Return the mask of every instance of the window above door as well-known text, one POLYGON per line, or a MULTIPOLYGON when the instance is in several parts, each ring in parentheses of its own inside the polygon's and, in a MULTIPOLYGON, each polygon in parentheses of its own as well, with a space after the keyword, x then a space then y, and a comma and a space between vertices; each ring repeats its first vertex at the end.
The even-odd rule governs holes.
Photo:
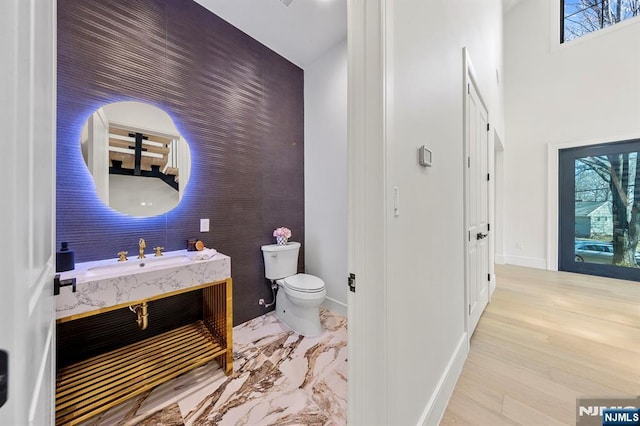
POLYGON ((640 14, 640 0, 560 0, 560 6, 561 10, 560 17, 560 33, 561 43, 576 39, 588 34, 607 28, 619 23, 638 17, 640 14))

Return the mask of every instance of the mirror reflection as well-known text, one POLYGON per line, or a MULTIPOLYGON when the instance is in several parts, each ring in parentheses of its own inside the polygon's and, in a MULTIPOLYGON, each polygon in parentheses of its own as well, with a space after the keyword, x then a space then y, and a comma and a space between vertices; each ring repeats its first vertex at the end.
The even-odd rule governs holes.
POLYGON ((109 104, 98 109, 89 117, 82 130, 81 139, 82 156, 94 180, 97 193, 101 200, 115 210, 136 217, 149 217, 164 213, 176 207, 181 200, 191 172, 191 157, 188 143, 178 132, 173 120, 166 112, 155 106, 140 102, 129 101, 109 104))

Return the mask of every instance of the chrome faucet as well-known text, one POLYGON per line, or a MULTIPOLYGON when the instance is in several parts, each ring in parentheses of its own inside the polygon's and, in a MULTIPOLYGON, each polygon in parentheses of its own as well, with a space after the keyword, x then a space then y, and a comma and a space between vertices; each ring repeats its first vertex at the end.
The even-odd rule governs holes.
POLYGON ((139 252, 138 259, 145 259, 144 250, 146 247, 146 243, 144 239, 140 237, 139 242, 139 252))

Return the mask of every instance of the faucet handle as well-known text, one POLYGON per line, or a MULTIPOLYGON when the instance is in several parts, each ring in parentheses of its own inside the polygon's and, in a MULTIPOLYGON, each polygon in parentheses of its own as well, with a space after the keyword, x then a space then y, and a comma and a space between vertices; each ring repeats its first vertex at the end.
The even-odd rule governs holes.
POLYGON ((144 250, 146 247, 146 243, 144 239, 140 237, 139 242, 139 252, 138 259, 145 259, 144 250))
POLYGON ((116 254, 119 256, 118 262, 128 261, 126 260, 128 260, 126 256, 128 253, 128 251, 121 251, 116 254))
POLYGON ((162 250, 164 250, 164 247, 159 246, 157 247, 156 247, 152 250, 155 250, 155 256, 157 257, 159 256, 163 256, 162 250))

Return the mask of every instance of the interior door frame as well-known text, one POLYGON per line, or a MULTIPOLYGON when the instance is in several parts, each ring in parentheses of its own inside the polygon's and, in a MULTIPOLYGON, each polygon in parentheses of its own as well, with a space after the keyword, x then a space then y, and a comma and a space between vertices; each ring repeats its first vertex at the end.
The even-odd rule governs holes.
POLYGON ((348 62, 348 272, 354 274, 355 291, 348 291, 348 397, 347 420, 349 424, 388 424, 388 394, 387 385, 391 355, 388 348, 386 295, 388 279, 386 265, 387 252, 386 241, 388 215, 387 142, 388 123, 386 94, 389 74, 387 55, 391 44, 386 32, 391 23, 392 3, 385 0, 348 0, 348 22, 347 26, 348 62))
MULTIPOLYGON (((470 188, 468 183, 469 173, 469 169, 466 164, 470 155, 467 146, 467 137, 468 119, 467 115, 468 107, 468 89, 469 85, 473 85, 480 101, 487 112, 487 121, 489 124, 490 118, 490 114, 488 106, 483 97, 478 80, 477 75, 474 69, 467 47, 463 47, 463 70, 464 74, 463 83, 463 148, 464 192, 464 230, 463 228, 465 269, 464 278, 465 286, 464 293, 465 297, 464 310, 464 319, 465 331, 470 341, 473 331, 471 329, 469 308, 470 302, 470 279, 468 250, 469 242, 468 231, 470 224, 470 220, 468 212, 470 188)), ((492 292, 492 281, 494 281, 493 268, 494 257, 491 248, 494 247, 493 236, 494 232, 490 231, 488 237, 489 239, 487 243, 489 252, 487 258, 488 263, 487 268, 489 272, 491 279, 487 281, 487 298, 490 299, 492 292)), ((487 153, 488 169, 490 176, 494 176, 494 139, 488 132, 487 137, 487 153)), ((488 185, 488 196, 487 200, 488 218, 488 224, 493 223, 492 210, 490 205, 493 194, 491 188, 492 185, 488 185)))
POLYGON ((491 177, 489 188, 489 202, 490 206, 489 217, 490 222, 494 228, 491 233, 489 253, 491 278, 490 282, 489 303, 496 288, 496 282, 495 265, 499 263, 504 264, 504 201, 503 197, 504 189, 504 181, 503 177, 504 163, 504 145, 501 136, 494 126, 492 130, 494 136, 489 138, 490 149, 490 161, 489 168, 491 177))

